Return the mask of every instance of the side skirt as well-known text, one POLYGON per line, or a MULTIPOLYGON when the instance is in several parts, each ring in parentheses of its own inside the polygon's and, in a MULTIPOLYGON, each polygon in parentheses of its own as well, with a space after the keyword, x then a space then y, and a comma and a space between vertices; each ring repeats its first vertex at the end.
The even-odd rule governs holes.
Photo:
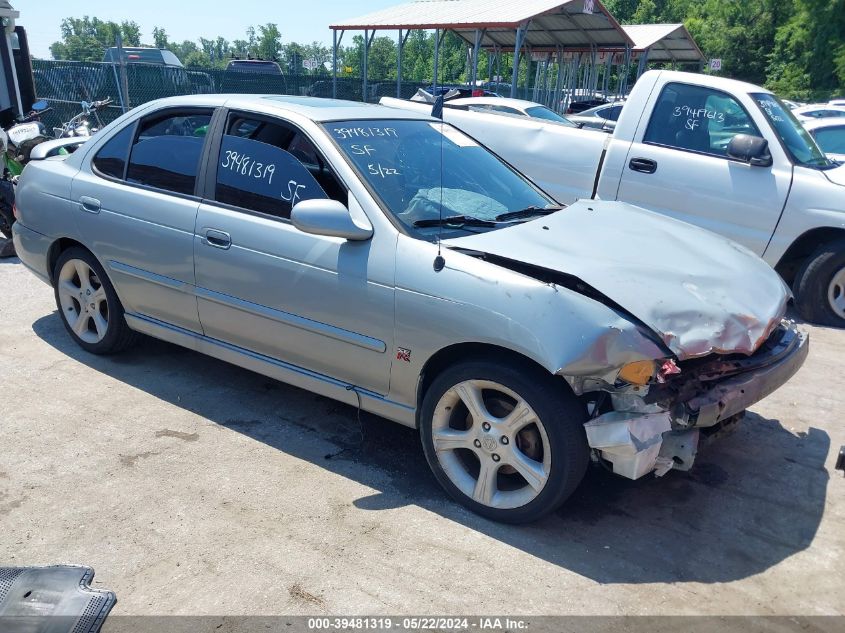
POLYGON ((387 399, 380 395, 333 378, 214 339, 144 316, 126 313, 125 317, 128 325, 134 330, 199 352, 320 395, 357 407, 359 396, 361 408, 366 411, 416 429, 415 409, 387 399))

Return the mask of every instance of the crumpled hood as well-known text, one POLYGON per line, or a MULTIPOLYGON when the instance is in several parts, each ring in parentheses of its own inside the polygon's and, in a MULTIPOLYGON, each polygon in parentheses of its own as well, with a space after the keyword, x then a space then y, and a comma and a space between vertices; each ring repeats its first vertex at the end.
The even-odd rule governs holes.
POLYGON ((839 166, 832 169, 828 169, 821 172, 832 182, 839 185, 845 186, 845 164, 839 166))
POLYGON ((611 299, 651 328, 680 359, 702 356, 713 352, 750 354, 766 339, 783 317, 790 292, 778 274, 751 251, 727 239, 699 228, 625 203, 597 201, 579 201, 562 211, 504 229, 443 241, 444 246, 469 249, 575 276, 611 299))

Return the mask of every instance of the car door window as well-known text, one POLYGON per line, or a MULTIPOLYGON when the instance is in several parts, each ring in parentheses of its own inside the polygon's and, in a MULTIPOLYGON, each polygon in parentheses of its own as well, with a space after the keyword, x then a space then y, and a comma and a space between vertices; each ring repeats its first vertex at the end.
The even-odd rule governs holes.
POLYGON ((832 154, 845 154, 845 126, 832 127, 819 129, 815 131, 815 138, 818 144, 825 153, 832 154))
POLYGON ((622 110, 622 105, 610 107, 607 111, 607 119, 612 121, 617 122, 622 110))
POLYGON ((501 113, 517 115, 523 115, 520 111, 514 108, 506 106, 495 105, 490 107, 493 111, 501 113))
POLYGON ((730 140, 737 134, 759 135, 757 128, 743 107, 727 93, 704 87, 675 83, 669 83, 663 90, 657 102, 644 137, 643 142, 727 158, 727 147, 730 140))
POLYGON ((131 143, 133 138, 134 126, 129 125, 116 134, 104 144, 94 157, 92 164, 97 174, 123 180, 125 173, 125 168, 131 143))
POLYGON ((233 113, 228 120, 218 159, 215 192, 215 200, 221 203, 282 218, 289 218, 292 207, 301 200, 330 197, 347 204, 347 193, 314 145, 304 133, 287 123, 233 113))
POLYGON ((191 195, 194 191, 197 172, 205 138, 212 112, 208 111, 170 112, 142 119, 137 136, 132 147, 126 177, 127 182, 143 185, 176 193, 191 195))

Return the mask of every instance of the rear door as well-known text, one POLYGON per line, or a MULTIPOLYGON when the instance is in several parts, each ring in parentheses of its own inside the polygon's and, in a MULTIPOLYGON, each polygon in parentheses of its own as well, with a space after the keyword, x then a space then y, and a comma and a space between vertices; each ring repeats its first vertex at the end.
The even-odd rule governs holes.
POLYGON ((752 166, 726 157, 730 138, 740 133, 761 136, 757 121, 765 125, 760 112, 751 113, 730 94, 712 88, 674 82, 666 84, 649 102, 645 112, 652 112, 651 118, 640 122, 623 168, 616 198, 695 224, 724 235, 762 255, 773 233, 785 204, 792 181, 792 164, 779 143, 769 143, 774 165, 767 167, 752 166))
POLYGON ((200 319, 206 336, 386 395, 389 386, 390 360, 387 350, 393 348, 395 236, 376 233, 371 240, 358 242, 300 232, 289 221, 292 206, 300 200, 331 197, 348 205, 352 213, 364 214, 305 131, 288 121, 252 113, 231 111, 209 161, 208 188, 197 217, 195 237, 195 262, 200 319))
POLYGON ((194 293, 193 232, 199 201, 196 191, 197 177, 205 140, 205 132, 213 114, 210 108, 170 108, 157 111, 123 128, 98 149, 90 163, 81 170, 73 181, 71 197, 76 205, 77 226, 86 244, 99 258, 114 283, 127 312, 152 318, 196 332, 201 332, 194 293))

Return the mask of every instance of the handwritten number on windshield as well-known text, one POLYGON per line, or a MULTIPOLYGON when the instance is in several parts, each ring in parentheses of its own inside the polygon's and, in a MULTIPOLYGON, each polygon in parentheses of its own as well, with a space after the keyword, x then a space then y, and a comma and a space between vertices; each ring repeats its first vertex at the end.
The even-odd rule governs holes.
POLYGON ((370 174, 374 176, 379 176, 382 178, 386 178, 387 176, 402 175, 397 169, 383 166, 379 163, 374 164, 368 164, 368 169, 370 174))

